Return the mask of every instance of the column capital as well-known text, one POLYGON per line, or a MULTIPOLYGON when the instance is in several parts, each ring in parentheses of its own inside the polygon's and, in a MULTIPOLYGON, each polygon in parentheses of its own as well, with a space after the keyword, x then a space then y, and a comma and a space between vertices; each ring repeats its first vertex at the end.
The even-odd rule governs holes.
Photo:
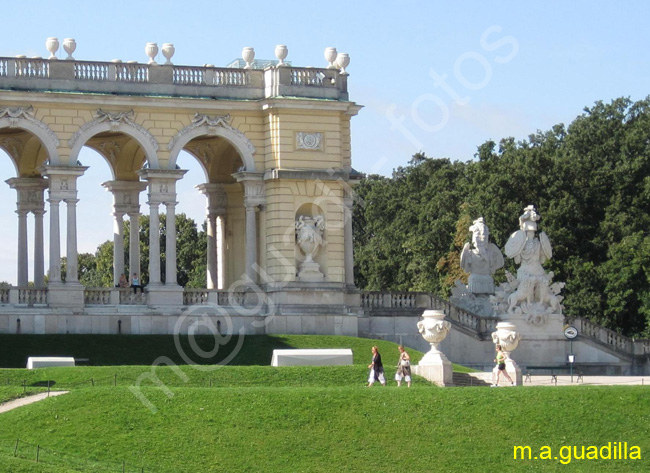
POLYGON ((115 180, 113 181, 107 181, 101 184, 107 191, 113 193, 113 205, 114 211, 119 211, 126 214, 139 213, 139 194, 147 188, 147 182, 141 181, 123 181, 115 180))
POLYGON ((227 194, 223 184, 213 183, 203 183, 194 187, 200 192, 205 195, 207 200, 206 211, 208 216, 222 216, 227 214, 227 194))
POLYGON ((33 212, 44 209, 44 190, 48 188, 48 179, 38 178, 12 178, 5 181, 9 186, 17 191, 17 208, 29 212, 33 212))
POLYGON ((246 207, 253 207, 262 206, 266 204, 264 173, 246 172, 239 172, 233 174, 237 181, 243 183, 244 187, 244 203, 246 207))
POLYGON ((40 168, 40 171, 43 176, 48 178, 49 184, 49 196, 57 198, 59 200, 72 199, 76 199, 77 193, 77 178, 83 175, 88 168, 83 166, 59 166, 45 165, 40 168))
POLYGON ((146 168, 137 172, 139 176, 148 182, 148 199, 152 202, 164 203, 170 201, 176 201, 176 181, 182 178, 188 170, 174 170, 154 169, 146 168))

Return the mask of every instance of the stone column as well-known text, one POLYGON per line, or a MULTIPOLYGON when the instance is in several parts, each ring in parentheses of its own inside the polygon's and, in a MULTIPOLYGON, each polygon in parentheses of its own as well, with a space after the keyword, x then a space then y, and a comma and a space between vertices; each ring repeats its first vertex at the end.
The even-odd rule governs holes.
POLYGON ((105 182, 101 185, 113 194, 113 214, 115 218, 114 243, 115 252, 114 255, 114 272, 115 284, 119 282, 119 277, 123 272, 126 276, 125 270, 124 251, 123 216, 128 215, 130 220, 129 257, 129 272, 128 279, 130 280, 134 272, 141 276, 140 259, 139 236, 139 217, 140 213, 139 196, 140 192, 146 189, 147 183, 140 181, 121 181, 118 180, 105 182), (122 255, 120 258, 116 255, 122 255))
POLYGON ((114 253, 113 258, 114 286, 118 285, 121 275, 124 274, 124 243, 123 220, 123 212, 113 212, 114 222, 114 253))
POLYGON ((60 199, 49 198, 48 202, 50 206, 50 232, 49 230, 50 248, 49 255, 50 259, 49 264, 49 283, 61 283, 61 255, 60 232, 60 199))
POLYGON ((345 281, 347 288, 351 289, 355 288, 354 279, 353 242, 352 219, 352 214, 353 200, 347 191, 344 200, 344 257, 345 281))
POLYGON ((176 202, 168 202, 165 204, 166 208, 166 274, 165 285, 170 286, 178 285, 177 278, 176 243, 176 231, 175 210, 176 202))
POLYGON ((150 208, 150 224, 149 247, 149 285, 160 285, 161 281, 160 264, 161 264, 160 255, 160 241, 159 237, 160 229, 158 208, 160 203, 148 201, 148 204, 150 208))
MULTIPOLYGON (((139 212, 128 214, 130 222, 129 247, 129 268, 131 275, 134 273, 141 274, 140 261, 139 228, 139 212)), ((129 280, 131 279, 129 275, 129 280)))
POLYGON ((139 175, 148 182, 148 201, 150 208, 150 224, 149 283, 147 290, 147 296, 148 306, 157 307, 182 306, 183 302, 183 289, 177 284, 176 259, 176 223, 175 219, 176 193, 176 181, 182 178, 187 171, 183 170, 152 169, 148 168, 138 171, 139 175), (166 281, 165 285, 161 284, 160 235, 159 207, 162 203, 166 208, 166 281))
POLYGON ((254 268, 258 261, 257 255, 258 243, 257 221, 256 210, 261 206, 266 204, 264 177, 263 173, 243 172, 233 174, 237 181, 243 183, 245 192, 244 197, 244 202, 246 214, 246 225, 245 229, 246 237, 246 274, 252 283, 257 282, 257 272, 254 268))
POLYGON ((245 264, 247 277, 251 282, 255 283, 257 279, 254 265, 257 263, 257 230, 256 205, 249 203, 245 205, 246 212, 245 227, 246 259, 245 264))
POLYGON ((218 266, 219 260, 217 252, 217 216, 208 214, 207 219, 207 289, 218 289, 218 266))
POLYGON ((44 209, 34 211, 35 219, 34 244, 34 281, 35 287, 40 288, 45 287, 44 272, 44 213, 45 213, 44 209))
POLYGON ((77 180, 89 168, 80 166, 56 166, 46 165, 41 168, 41 174, 49 179, 50 224, 50 280, 48 284, 48 304, 52 307, 68 307, 79 308, 84 306, 84 289, 78 280, 77 225, 76 211, 77 197, 77 180), (67 269, 65 284, 61 284, 60 257, 60 233, 59 210, 61 200, 67 204, 67 239, 66 243, 67 269))
POLYGON ((15 211, 18 215, 18 246, 17 261, 18 265, 17 278, 17 285, 20 287, 26 287, 28 284, 28 252, 27 217, 28 211, 23 209, 15 211))
POLYGON ((222 184, 208 183, 197 185, 196 187, 199 191, 206 196, 207 203, 206 208, 207 246, 206 283, 207 289, 215 289, 219 288, 220 263, 224 257, 218 245, 218 219, 226 214, 227 210, 227 194, 222 184))
POLYGON ((43 227, 44 201, 43 197, 44 191, 48 186, 48 180, 41 178, 12 178, 5 181, 9 186, 17 191, 18 238, 17 257, 17 286, 22 287, 27 286, 29 281, 29 262, 27 221, 30 211, 35 215, 34 281, 36 285, 42 287, 44 279, 43 256, 43 227))
POLYGON ((217 218, 217 250, 218 284, 218 289, 223 289, 227 286, 226 277, 227 272, 226 259, 226 216, 224 215, 217 218))
POLYGON ((77 199, 66 199, 65 201, 67 205, 67 235, 66 254, 67 258, 66 279, 66 283, 78 283, 78 262, 77 239, 77 230, 76 209, 77 199))

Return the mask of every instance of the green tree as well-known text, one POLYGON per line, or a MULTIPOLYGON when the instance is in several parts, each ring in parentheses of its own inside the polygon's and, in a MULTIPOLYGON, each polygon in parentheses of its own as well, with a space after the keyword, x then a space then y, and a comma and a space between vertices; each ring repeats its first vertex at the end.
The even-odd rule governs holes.
MULTIPOLYGON (((480 216, 486 219, 493 241, 502 249, 512 231, 518 229, 518 217, 525 206, 533 203, 541 213, 540 229, 549 234, 555 254, 545 268, 554 272, 556 281, 566 281, 564 305, 567 316, 589 318, 628 335, 648 334, 650 306, 650 281, 644 272, 648 262, 647 243, 650 224, 650 98, 635 102, 621 97, 609 103, 598 102, 588 108, 567 127, 560 123, 547 131, 539 131, 518 142, 511 138, 485 142, 477 148, 476 159, 465 163, 429 158, 421 153, 414 156, 408 166, 397 168, 391 177, 368 176, 356 187, 360 198, 354 209, 355 278, 358 286, 366 289, 426 290, 446 296, 451 282, 459 276, 457 260, 468 222, 480 216)), ((514 261, 506 260, 506 270, 516 272, 514 261)))

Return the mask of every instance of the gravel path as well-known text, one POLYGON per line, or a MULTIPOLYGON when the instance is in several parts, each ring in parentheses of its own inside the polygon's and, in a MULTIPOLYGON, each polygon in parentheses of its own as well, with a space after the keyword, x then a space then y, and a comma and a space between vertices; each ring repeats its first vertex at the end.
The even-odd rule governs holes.
POLYGON ((7 402, 0 405, 0 414, 14 409, 20 407, 34 403, 51 397, 67 394, 70 391, 53 391, 48 394, 47 392, 24 397, 7 402))

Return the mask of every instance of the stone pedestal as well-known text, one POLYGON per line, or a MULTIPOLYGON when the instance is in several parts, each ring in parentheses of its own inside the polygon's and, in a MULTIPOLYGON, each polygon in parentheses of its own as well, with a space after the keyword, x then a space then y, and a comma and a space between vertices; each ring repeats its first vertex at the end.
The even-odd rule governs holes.
POLYGON ((303 261, 299 266, 300 270, 298 276, 299 280, 305 282, 320 282, 326 280, 323 274, 320 270, 320 265, 313 261, 303 261))
POLYGON ((79 283, 68 282, 66 283, 48 283, 47 302, 50 307, 57 308, 77 308, 82 309, 84 306, 84 287, 79 283))
POLYGON ((438 346, 447 335, 451 327, 450 323, 443 320, 445 316, 444 311, 440 310, 425 310, 423 314, 423 320, 418 322, 417 327, 423 338, 430 343, 431 348, 421 360, 419 364, 413 367, 415 374, 424 377, 428 380, 441 386, 452 385, 453 373, 452 364, 439 349, 438 346))
POLYGON ((426 379, 440 386, 447 386, 452 384, 453 374, 453 369, 451 363, 442 352, 434 353, 429 352, 422 359, 418 365, 413 366, 413 373, 426 379))
POLYGON ((183 288, 178 285, 172 285, 152 284, 146 287, 148 306, 158 308, 162 307, 173 308, 174 306, 179 307, 183 305, 183 288))

